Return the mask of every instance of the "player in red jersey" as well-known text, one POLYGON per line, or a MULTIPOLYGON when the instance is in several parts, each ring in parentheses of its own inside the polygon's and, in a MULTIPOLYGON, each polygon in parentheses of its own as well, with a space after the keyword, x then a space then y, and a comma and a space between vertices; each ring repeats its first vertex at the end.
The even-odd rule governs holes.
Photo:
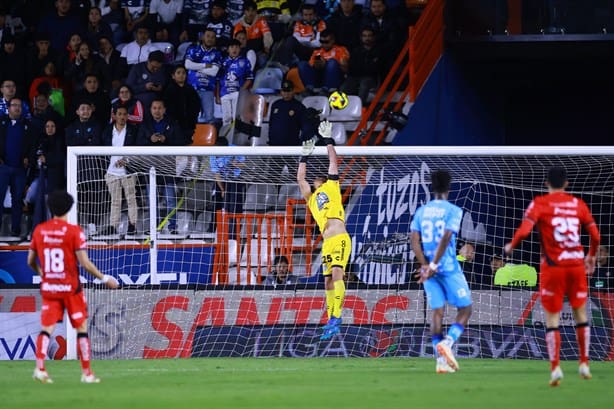
POLYGON ((600 234, 590 210, 583 200, 565 192, 568 182, 565 169, 558 167, 549 168, 546 183, 548 194, 536 197, 526 209, 524 218, 511 241, 505 245, 504 250, 508 255, 524 239, 529 235, 536 224, 540 234, 541 248, 541 265, 539 290, 546 317, 546 343, 551 366, 550 386, 558 386, 563 376, 559 363, 559 352, 561 342, 559 328, 559 318, 564 296, 568 298, 576 325, 576 331, 580 360, 579 375, 586 380, 591 378, 588 362, 589 358, 590 330, 586 310, 586 303, 588 295, 587 274, 592 274, 595 268, 596 253, 600 242, 600 234), (580 232, 582 226, 590 235, 589 254, 585 256, 584 249, 580 241, 580 232))
POLYGON ((57 323, 62 321, 64 312, 66 309, 72 325, 77 331, 77 346, 82 368, 81 383, 97 383, 101 380, 95 376, 90 367, 91 348, 87 332, 87 306, 84 292, 80 284, 77 261, 91 274, 102 281, 108 288, 116 288, 120 285, 112 276, 102 274, 90 260, 87 254, 86 238, 80 227, 67 222, 67 215, 74 202, 73 196, 64 191, 55 191, 48 196, 48 207, 54 217, 50 220, 38 225, 34 230, 27 259, 28 266, 42 277, 40 289, 42 297, 41 330, 36 342, 36 367, 32 378, 43 383, 53 383, 45 368, 44 362, 48 349, 50 336, 53 332, 57 323))

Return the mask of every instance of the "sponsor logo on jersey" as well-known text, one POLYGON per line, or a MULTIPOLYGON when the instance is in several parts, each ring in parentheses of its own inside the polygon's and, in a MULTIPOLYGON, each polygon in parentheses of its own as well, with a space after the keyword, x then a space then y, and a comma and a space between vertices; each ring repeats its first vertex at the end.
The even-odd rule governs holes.
POLYGON ((57 292, 71 292, 73 287, 69 284, 60 284, 42 283, 41 288, 42 291, 57 292))
POLYGON ((54 244, 61 244, 63 243, 63 239, 62 238, 58 238, 52 237, 45 235, 43 239, 44 244, 45 243, 54 244))
POLYGON ((582 251, 562 251, 558 257, 558 260, 575 259, 580 259, 584 258, 584 252, 582 251))
POLYGON ((564 209, 557 207, 555 207, 554 212, 554 214, 559 214, 576 216, 577 214, 577 210, 569 209, 564 209))

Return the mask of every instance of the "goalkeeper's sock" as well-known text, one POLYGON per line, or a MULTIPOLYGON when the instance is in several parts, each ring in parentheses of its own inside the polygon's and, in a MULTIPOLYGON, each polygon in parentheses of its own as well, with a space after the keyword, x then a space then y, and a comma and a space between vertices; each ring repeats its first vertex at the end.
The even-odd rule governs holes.
POLYGON ((45 331, 41 331, 37 337, 36 344, 36 368, 42 371, 45 371, 44 361, 45 361, 48 351, 49 344, 50 338, 50 334, 45 331))
POLYGON ((91 361, 91 346, 89 338, 87 333, 77 333, 77 347, 82 369, 82 373, 85 375, 91 374, 90 359, 91 361))
POLYGON ((440 332, 439 334, 434 334, 432 335, 432 339, 433 351, 435 358, 439 358, 439 355, 437 351, 437 344, 443 340, 443 336, 440 332))
POLYGON ((559 354, 561 341, 559 328, 558 327, 554 328, 547 328, 545 334, 547 350, 551 366, 551 371, 555 370, 559 366, 560 362, 559 354))
POLYGON ((326 290, 325 295, 326 293, 326 300, 327 314, 329 321, 332 316, 333 310, 334 309, 335 291, 333 290, 326 290))
POLYGON ((580 363, 588 363, 589 359, 590 335, 590 327, 587 321, 586 323, 581 323, 576 325, 576 337, 579 351, 580 363))
POLYGON ((342 314, 342 310, 345 296, 345 284, 343 280, 338 280, 333 282, 334 288, 334 307, 332 315, 337 318, 340 318, 342 314))
POLYGON ((449 347, 451 347, 460 337, 464 331, 464 327, 462 324, 458 323, 453 323, 448 330, 447 334, 444 340, 449 347))

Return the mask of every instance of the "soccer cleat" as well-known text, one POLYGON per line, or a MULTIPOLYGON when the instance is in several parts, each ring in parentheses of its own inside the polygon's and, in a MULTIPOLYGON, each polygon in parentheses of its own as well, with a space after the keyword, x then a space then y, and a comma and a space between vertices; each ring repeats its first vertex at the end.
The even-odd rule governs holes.
POLYGON ((81 378, 81 382, 84 383, 100 383, 100 378, 98 378, 92 373, 91 373, 88 375, 82 374, 81 378))
POLYGON ((592 378, 592 376, 590 372, 590 367, 589 369, 588 363, 581 363, 579 366, 579 374, 582 379, 584 379, 588 380, 592 378))
POLYGON ((450 347, 444 342, 446 341, 442 341, 437 344, 436 348, 439 355, 444 358, 448 365, 455 371, 459 371, 459 366, 450 347))
POLYGON ((446 360, 442 357, 441 357, 437 359, 436 366, 436 373, 441 374, 450 373, 454 373, 456 372, 453 368, 449 366, 446 360))
POLYGON ((563 377, 563 373, 560 367, 558 365, 551 373, 551 377, 549 383, 550 386, 554 387, 559 386, 563 377))
POLYGON ((43 370, 38 370, 40 369, 36 368, 33 373, 33 379, 38 381, 44 384, 49 383, 49 384, 53 383, 53 381, 49 376, 47 372, 43 370))
POLYGON ((321 335, 320 340, 322 341, 327 340, 331 338, 336 334, 340 332, 340 330, 339 326, 332 326, 327 329, 323 331, 325 332, 321 335))
POLYGON ((335 317, 331 317, 327 323, 327 324, 322 327, 322 330, 325 331, 331 328, 338 326, 342 324, 342 319, 340 316, 339 318, 335 317))

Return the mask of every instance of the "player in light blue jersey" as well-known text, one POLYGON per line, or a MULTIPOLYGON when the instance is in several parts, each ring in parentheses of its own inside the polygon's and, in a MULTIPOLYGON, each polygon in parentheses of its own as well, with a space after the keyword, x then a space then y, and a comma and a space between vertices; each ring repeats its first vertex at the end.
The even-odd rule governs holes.
POLYGON ((410 226, 412 248, 421 267, 418 275, 419 283, 423 283, 428 303, 433 311, 431 326, 432 340, 435 356, 437 360, 436 371, 440 373, 455 372, 459 367, 451 348, 463 332, 472 311, 470 291, 461 267, 456 257, 456 237, 459 231, 462 218, 462 209, 447 200, 451 181, 450 172, 443 170, 437 170, 430 175, 435 199, 420 207, 416 212, 410 226), (442 328, 445 302, 457 308, 456 322, 451 325, 444 338, 442 328))

